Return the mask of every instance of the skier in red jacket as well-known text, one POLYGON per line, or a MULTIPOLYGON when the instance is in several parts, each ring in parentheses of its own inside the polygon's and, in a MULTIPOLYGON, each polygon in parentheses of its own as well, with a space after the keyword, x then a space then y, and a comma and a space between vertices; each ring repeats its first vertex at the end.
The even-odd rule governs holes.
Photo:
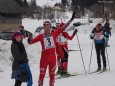
MULTIPOLYGON (((68 75, 67 68, 68 70, 68 44, 67 40, 72 40, 77 32, 77 28, 73 33, 71 37, 67 32, 63 32, 60 34, 59 35, 57 39, 56 48, 57 52, 57 56, 58 68, 57 74, 62 74, 60 75, 64 76, 68 75)), ((64 25, 63 21, 60 25, 60 27, 63 27, 64 25)))
POLYGON ((43 34, 39 34, 38 36, 33 39, 32 38, 29 42, 29 44, 37 43, 36 42, 40 41, 42 46, 42 50, 40 62, 40 73, 39 77, 38 86, 43 86, 44 76, 45 76, 47 67, 49 66, 49 71, 50 79, 49 86, 54 86, 55 77, 56 61, 56 56, 55 52, 56 54, 55 49, 56 39, 60 33, 62 33, 66 28, 73 20, 75 16, 76 13, 74 11, 72 17, 62 28, 59 28, 58 30, 51 32, 51 23, 48 21, 44 22, 44 32, 43 34))

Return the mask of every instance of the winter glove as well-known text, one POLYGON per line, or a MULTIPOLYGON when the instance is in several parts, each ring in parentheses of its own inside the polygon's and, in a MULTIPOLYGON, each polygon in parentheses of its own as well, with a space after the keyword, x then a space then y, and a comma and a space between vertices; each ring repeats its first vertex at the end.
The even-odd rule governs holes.
POLYGON ((30 34, 28 40, 27 39, 28 43, 30 43, 33 38, 32 39, 32 34, 30 34))
POLYGON ((74 36, 78 31, 76 28, 73 33, 74 36))
POLYGON ((90 35, 90 39, 93 39, 94 38, 94 34, 92 32, 90 35))
POLYGON ((32 38, 33 34, 31 32, 29 35, 29 38, 32 38))

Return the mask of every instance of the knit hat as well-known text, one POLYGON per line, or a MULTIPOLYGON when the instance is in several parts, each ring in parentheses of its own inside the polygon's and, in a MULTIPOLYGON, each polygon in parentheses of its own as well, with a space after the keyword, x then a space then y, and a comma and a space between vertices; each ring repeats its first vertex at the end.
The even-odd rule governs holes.
POLYGON ((19 32, 15 32, 14 34, 13 32, 12 39, 14 39, 18 37, 23 38, 23 35, 19 32))
POLYGON ((21 25, 19 28, 19 29, 23 30, 24 28, 25 27, 21 25))
POLYGON ((96 28, 98 28, 103 29, 103 25, 100 23, 99 22, 96 26, 96 28))

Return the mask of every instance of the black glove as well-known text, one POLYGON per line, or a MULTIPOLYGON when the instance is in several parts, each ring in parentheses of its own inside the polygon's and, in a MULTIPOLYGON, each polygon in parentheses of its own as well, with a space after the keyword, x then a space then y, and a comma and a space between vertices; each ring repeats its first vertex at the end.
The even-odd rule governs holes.
POLYGON ((29 44, 33 38, 31 37, 32 38, 29 37, 27 41, 29 44))
POLYGON ((33 34, 31 32, 29 35, 29 38, 32 38, 33 34))
POLYGON ((94 34, 90 34, 90 39, 93 39, 94 38, 94 34))
POLYGON ((78 31, 76 28, 73 33, 74 36, 78 31))

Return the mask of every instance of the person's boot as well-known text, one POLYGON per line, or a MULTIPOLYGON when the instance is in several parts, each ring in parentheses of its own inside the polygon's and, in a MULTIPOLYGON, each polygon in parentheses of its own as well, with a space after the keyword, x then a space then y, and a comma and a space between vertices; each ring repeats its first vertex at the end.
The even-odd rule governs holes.
POLYGON ((106 71, 106 67, 104 67, 103 69, 104 73, 106 71))
POLYGON ((63 76, 63 71, 65 70, 61 69, 60 71, 60 75, 63 76))
POLYGON ((39 80, 38 85, 39 86, 43 86, 43 81, 39 80))
POLYGON ((54 86, 54 80, 52 81, 50 81, 50 86, 54 86))
POLYGON ((68 70, 63 70, 63 72, 61 76, 66 77, 71 75, 66 71, 68 70))
POLYGON ((98 67, 97 72, 101 71, 101 67, 98 67))

